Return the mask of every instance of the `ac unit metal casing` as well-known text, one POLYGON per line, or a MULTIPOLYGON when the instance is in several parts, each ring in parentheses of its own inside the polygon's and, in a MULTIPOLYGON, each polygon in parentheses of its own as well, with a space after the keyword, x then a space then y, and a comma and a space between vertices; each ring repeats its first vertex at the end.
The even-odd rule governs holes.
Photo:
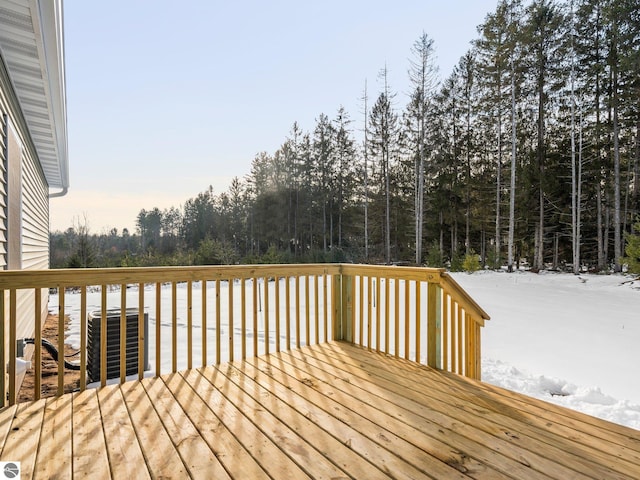
MULTIPOLYGON (((120 374, 120 325, 121 309, 111 309, 106 311, 106 373, 107 379, 118 378, 120 374)), ((87 371, 89 382, 100 382, 101 352, 101 344, 100 340, 101 330, 101 310, 88 313, 87 366, 87 371)), ((138 309, 126 309, 126 340, 125 344, 126 354, 126 375, 135 375, 138 371, 139 348, 138 343, 138 331, 139 313, 138 309)), ((144 313, 144 369, 149 370, 148 357, 148 313, 144 313)))

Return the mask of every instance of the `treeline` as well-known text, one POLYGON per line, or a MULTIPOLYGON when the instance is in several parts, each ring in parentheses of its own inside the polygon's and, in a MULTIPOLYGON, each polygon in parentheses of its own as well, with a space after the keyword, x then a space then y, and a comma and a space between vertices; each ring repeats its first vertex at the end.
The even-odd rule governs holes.
MULTIPOLYGON (((536 0, 527 4, 520 0, 503 0, 478 28, 478 37, 450 74, 440 81, 433 42, 425 33, 413 45, 409 67, 410 93, 406 105, 398 106, 400 98, 389 83, 386 68, 380 72, 380 89, 371 95, 365 85, 357 140, 353 118, 341 107, 333 117, 320 114, 312 131, 304 132, 296 122, 278 151, 258 153, 246 178, 234 180, 226 193, 216 194, 210 189, 186 201, 181 208, 141 210, 135 235, 89 236, 109 248, 97 248, 104 259, 108 251, 120 255, 120 264, 171 263, 225 263, 267 261, 347 261, 458 266, 465 256, 479 254, 484 265, 516 267, 523 259, 533 268, 559 267, 621 270, 626 232, 632 232, 640 206, 640 0, 536 0)), ((65 234, 53 234, 52 255, 65 234)), ((64 246, 72 257, 78 247, 64 246)))

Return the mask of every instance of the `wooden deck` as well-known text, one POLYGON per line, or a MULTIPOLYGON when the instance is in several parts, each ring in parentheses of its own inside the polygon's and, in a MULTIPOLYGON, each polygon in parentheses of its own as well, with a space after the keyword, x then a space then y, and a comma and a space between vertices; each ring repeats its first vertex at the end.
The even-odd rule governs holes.
POLYGON ((325 478, 329 479, 426 478, 462 479, 475 478, 640 479, 640 431, 629 429, 469 379, 337 342, 175 374, 11 406, 0 413, 0 461, 21 461, 22 478, 191 478, 278 479, 325 478))

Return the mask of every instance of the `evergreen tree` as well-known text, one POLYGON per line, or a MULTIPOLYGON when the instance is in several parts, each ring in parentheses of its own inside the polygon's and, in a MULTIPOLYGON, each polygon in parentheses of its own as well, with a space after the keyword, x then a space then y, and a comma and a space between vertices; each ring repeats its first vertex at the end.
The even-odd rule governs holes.
POLYGON ((413 57, 410 61, 409 76, 412 88, 409 104, 406 113, 406 126, 409 148, 414 159, 414 196, 415 242, 415 262, 418 266, 422 263, 424 230, 425 174, 426 157, 433 146, 429 140, 428 130, 430 109, 438 82, 437 76, 438 68, 435 62, 435 50, 432 39, 424 32, 413 45, 412 50, 413 57))
POLYGON ((553 91, 560 87, 556 80, 564 78, 561 74, 563 70, 560 60, 562 41, 562 30, 564 23, 564 17, 557 4, 550 0, 534 0, 527 10, 525 29, 526 35, 525 40, 528 51, 527 59, 530 82, 530 92, 535 101, 537 111, 536 118, 537 127, 535 153, 537 174, 538 204, 538 221, 535 231, 536 246, 533 264, 534 268, 542 268, 544 263, 545 223, 545 173, 547 153, 547 137, 548 107, 553 91))
POLYGON ((345 234, 343 221, 347 204, 354 197, 355 181, 355 167, 356 155, 355 142, 351 134, 351 121, 349 115, 345 109, 341 106, 333 123, 333 130, 335 133, 335 173, 334 190, 336 201, 336 205, 338 220, 338 227, 337 240, 339 249, 343 247, 343 241, 345 234))
POLYGON ((369 143, 369 151, 372 159, 376 160, 376 167, 373 174, 377 174, 378 190, 384 203, 381 228, 384 257, 387 264, 391 264, 391 161, 397 157, 399 128, 397 115, 393 110, 391 102, 392 97, 388 83, 386 66, 381 73, 384 87, 372 109, 369 119, 369 129, 368 133, 369 143))
POLYGON ((332 206, 334 197, 333 193, 335 170, 335 134, 333 126, 326 115, 322 114, 318 117, 314 131, 313 146, 313 154, 316 173, 315 180, 314 190, 319 201, 319 213, 321 217, 322 227, 322 246, 323 252, 327 252, 329 246, 333 246, 333 215, 332 206))

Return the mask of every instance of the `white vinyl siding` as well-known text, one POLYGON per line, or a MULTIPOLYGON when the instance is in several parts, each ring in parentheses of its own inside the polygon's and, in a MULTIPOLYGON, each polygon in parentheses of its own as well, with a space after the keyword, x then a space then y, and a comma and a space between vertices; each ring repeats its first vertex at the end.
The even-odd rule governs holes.
MULTIPOLYGON (((2 269, 47 269, 49 264, 49 234, 48 230, 49 218, 48 187, 46 180, 34 154, 34 150, 28 146, 29 138, 28 133, 22 127, 23 123, 16 120, 16 113, 11 107, 11 102, 4 103, 11 93, 5 90, 0 92, 0 113, 7 112, 2 117, 2 156, 0 178, 0 249, 3 262, 2 269)), ((22 290, 17 292, 16 317, 16 337, 21 338, 34 336, 35 299, 33 290, 22 290)), ((46 316, 47 308, 48 290, 42 290, 42 312, 38 313, 42 320, 46 316)), ((5 333, 5 352, 8 352, 8 329, 5 333)), ((9 324, 7 320, 9 311, 5 310, 5 329, 9 324)), ((8 304, 8 292, 5 292, 5 309, 8 304)))
POLYGON ((46 269, 49 265, 49 214, 48 189, 42 172, 31 159, 23 154, 22 163, 22 230, 21 234, 22 248, 22 269, 46 269))
POLYGON ((7 269, 7 157, 6 153, 7 147, 7 121, 6 114, 0 110, 0 270, 7 269))

